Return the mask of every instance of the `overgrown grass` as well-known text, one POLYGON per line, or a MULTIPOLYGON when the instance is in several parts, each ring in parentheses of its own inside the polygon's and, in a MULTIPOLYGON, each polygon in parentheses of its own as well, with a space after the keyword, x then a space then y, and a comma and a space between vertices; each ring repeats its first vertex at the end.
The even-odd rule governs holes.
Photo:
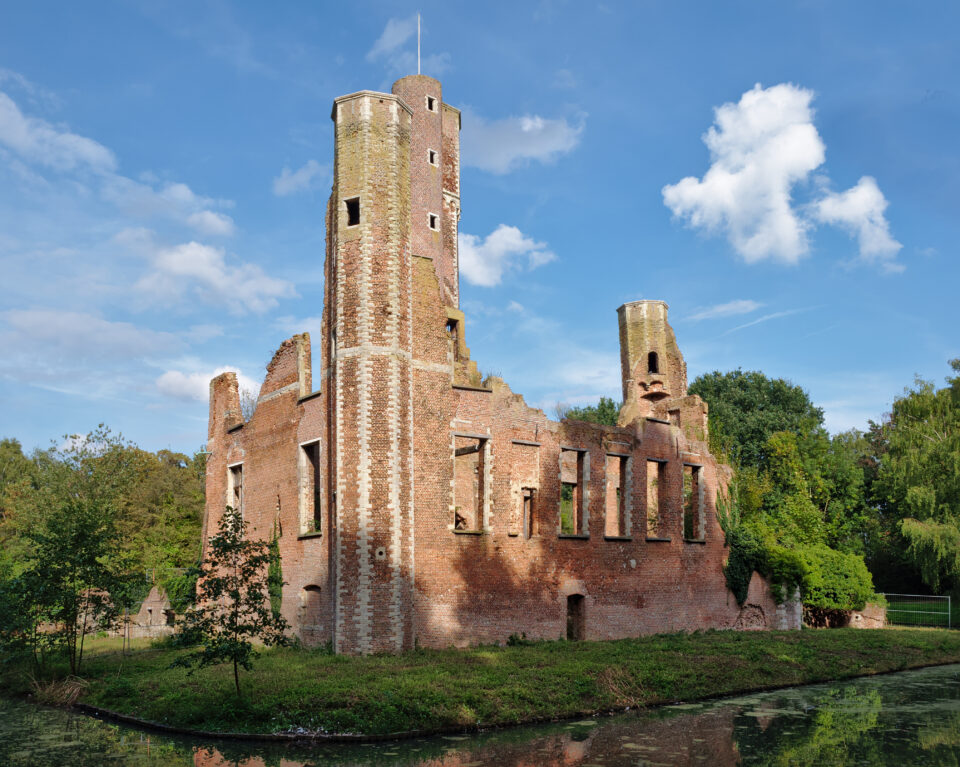
MULTIPOLYGON (((294 728, 337 733, 384 733, 513 724, 685 700, 960 661, 960 631, 894 629, 871 630, 839 629, 817 631, 752 633, 728 631, 665 635, 606 642, 540 642, 508 647, 482 647, 465 650, 421 650, 395 656, 344 657, 320 650, 274 649, 264 651, 253 671, 242 675, 243 699, 235 697, 230 669, 224 667, 194 672, 169 668, 179 651, 141 645, 124 657, 116 640, 97 640, 81 672, 90 685, 82 690, 80 701, 156 722, 209 731, 281 732, 294 728)), ((8 668, 0 682, 13 693, 29 693, 27 677, 8 668)))

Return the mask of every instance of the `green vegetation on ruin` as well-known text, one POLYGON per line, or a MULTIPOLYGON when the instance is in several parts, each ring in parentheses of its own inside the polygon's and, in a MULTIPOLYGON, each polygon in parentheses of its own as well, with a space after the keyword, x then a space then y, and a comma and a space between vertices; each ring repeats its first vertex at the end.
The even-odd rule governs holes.
MULTIPOLYGON (((243 677, 243 698, 235 697, 232 671, 224 666, 189 673, 170 665, 183 651, 143 642, 126 657, 120 653, 120 640, 96 639, 83 669, 80 701, 145 720, 190 729, 223 732, 275 733, 301 728, 317 732, 375 734, 510 725, 662 704, 960 661, 960 632, 944 630, 871 630, 837 629, 787 632, 712 631, 603 642, 521 642, 505 647, 488 646, 461 650, 419 650, 402 654, 359 657, 335 656, 322 649, 271 648, 264 651, 256 667, 243 677)), ((27 667, 0 669, 0 688, 16 695, 31 692, 27 667)), ((55 698, 56 684, 40 691, 55 698)))

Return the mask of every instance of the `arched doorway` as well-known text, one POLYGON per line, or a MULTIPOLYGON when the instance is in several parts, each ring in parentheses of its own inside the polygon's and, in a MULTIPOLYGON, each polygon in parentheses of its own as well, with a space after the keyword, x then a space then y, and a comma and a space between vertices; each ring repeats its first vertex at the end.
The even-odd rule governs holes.
POLYGON ((572 594, 567 597, 567 639, 573 641, 580 641, 585 639, 585 597, 581 594, 572 594))

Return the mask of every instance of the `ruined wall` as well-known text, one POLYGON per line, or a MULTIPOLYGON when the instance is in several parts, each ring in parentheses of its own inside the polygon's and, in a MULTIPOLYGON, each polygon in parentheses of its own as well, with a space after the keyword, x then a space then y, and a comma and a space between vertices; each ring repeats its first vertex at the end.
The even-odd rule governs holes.
POLYGON ((336 651, 356 653, 504 641, 510 636, 604 639, 675 630, 796 627, 796 606, 776 606, 767 584, 757 577, 742 610, 726 588, 722 568, 726 553, 716 515, 715 498, 730 474, 707 451, 707 405, 686 391, 686 368, 662 301, 633 301, 618 309, 624 400, 618 427, 549 419, 496 377, 483 381, 467 344, 467 317, 459 310, 456 235, 460 211, 458 111, 444 104, 438 81, 417 75, 396 82, 393 94, 362 92, 336 99, 333 112, 336 134, 333 190, 326 210, 327 244, 321 338, 314 339, 315 362, 307 334, 286 340, 269 365, 255 414, 247 424, 240 415, 236 376, 229 372, 211 382, 206 537, 236 492, 236 467, 242 467, 244 516, 257 538, 279 534, 284 579, 283 613, 306 644, 333 642, 336 651))

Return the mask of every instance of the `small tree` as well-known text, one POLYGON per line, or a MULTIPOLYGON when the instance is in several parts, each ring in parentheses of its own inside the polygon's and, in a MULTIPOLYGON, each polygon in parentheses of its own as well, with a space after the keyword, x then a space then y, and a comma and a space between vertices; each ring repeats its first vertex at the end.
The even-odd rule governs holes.
POLYGON ((239 667, 251 671, 253 659, 258 655, 251 640, 255 640, 267 646, 287 644, 286 630, 288 625, 284 618, 270 609, 268 571, 271 559, 270 542, 245 539, 245 524, 239 511, 228 506, 220 521, 218 533, 209 540, 207 555, 201 565, 196 605, 187 611, 178 623, 177 644, 200 648, 176 660, 174 665, 201 668, 222 663, 232 663, 236 692, 240 696, 239 667))

